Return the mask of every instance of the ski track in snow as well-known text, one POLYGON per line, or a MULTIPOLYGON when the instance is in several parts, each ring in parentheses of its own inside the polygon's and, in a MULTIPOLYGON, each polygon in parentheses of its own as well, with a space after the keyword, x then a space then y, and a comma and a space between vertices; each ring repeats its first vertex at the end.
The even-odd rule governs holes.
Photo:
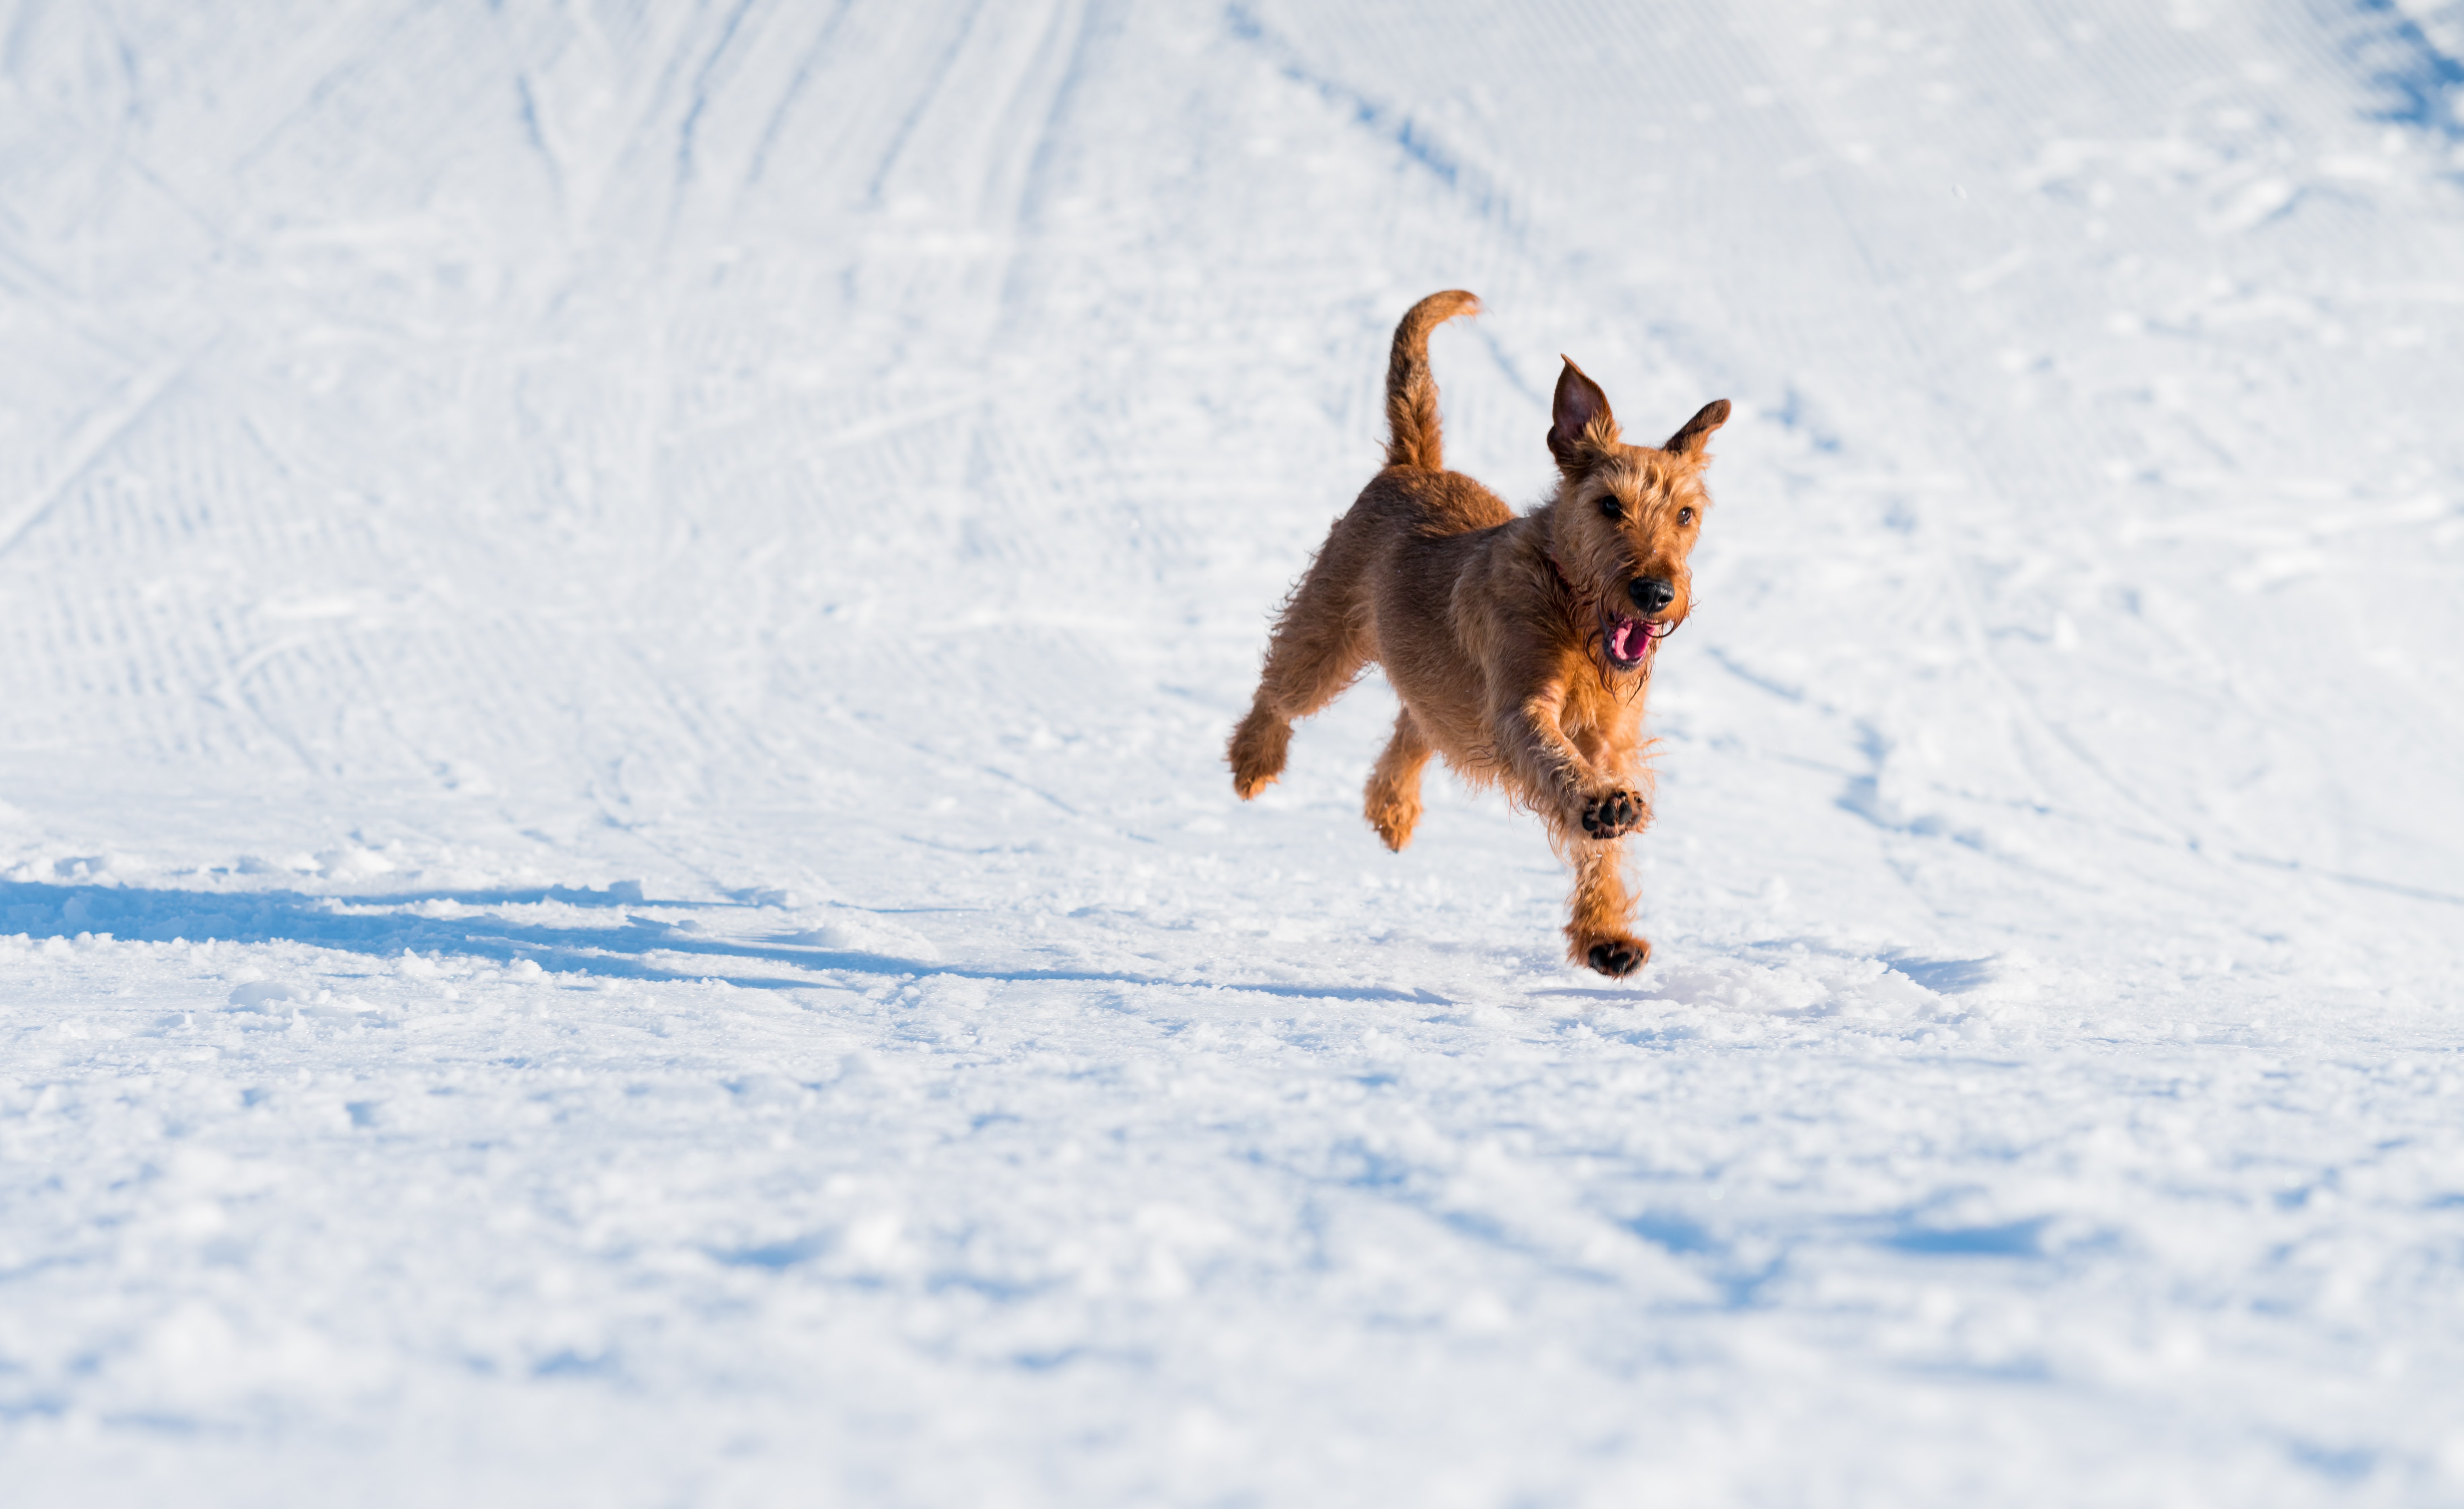
POLYGON ((2447 0, 2336 4, 1540 6, 739 3, 715 7, 20 7, 0 66, 0 1445, 10 1503, 2442 1504, 2464 1499, 2464 9, 2447 0), (1300 733, 1287 781, 1244 808, 1219 764, 1276 601, 1375 461, 1385 341, 1413 297, 1457 285, 1488 308, 1436 341, 1453 465, 1533 500, 1557 353, 1581 360, 1640 433, 1728 395, 1693 618, 1659 665, 1660 822, 1637 847, 1650 969, 1612 984, 1557 957, 1564 876, 1533 824, 1441 778, 1412 851, 1387 856, 1355 810, 1392 700, 1374 677, 1300 733))

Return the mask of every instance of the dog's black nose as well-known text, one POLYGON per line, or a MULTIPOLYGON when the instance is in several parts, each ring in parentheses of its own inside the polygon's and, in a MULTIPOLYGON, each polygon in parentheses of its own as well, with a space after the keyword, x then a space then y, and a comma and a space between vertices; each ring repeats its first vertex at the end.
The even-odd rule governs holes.
POLYGON ((1629 583, 1629 596, 1637 606, 1645 613, 1656 613, 1665 608, 1673 600, 1675 592, 1671 583, 1663 578, 1637 578, 1629 583))

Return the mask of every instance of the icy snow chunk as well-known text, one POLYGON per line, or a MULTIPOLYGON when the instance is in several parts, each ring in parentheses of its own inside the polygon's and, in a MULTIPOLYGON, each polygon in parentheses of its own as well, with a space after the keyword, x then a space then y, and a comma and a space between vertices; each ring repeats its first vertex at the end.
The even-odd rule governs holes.
POLYGON ((887 1266, 901 1255, 904 1223, 898 1212, 875 1211, 857 1217, 847 1226, 840 1249, 862 1268, 876 1269, 887 1266))
POLYGON ((312 993, 300 987, 275 980, 261 980, 239 984, 229 994, 229 1003, 234 1010, 264 1011, 286 1002, 308 1002, 312 997, 312 993))
POLYGON ((377 875, 392 871, 395 867, 391 861, 374 851, 355 845, 347 845, 318 852, 314 857, 317 866, 329 876, 347 878, 377 875))
POLYGON ((1656 995, 1672 1003, 1692 1007, 1787 1015, 1811 1013, 1830 995, 1824 985, 1800 969, 1761 967, 1739 960, 1708 958, 1662 969, 1656 982, 1656 995))
POLYGON ((379 1010, 375 1005, 357 996, 335 995, 329 992, 319 992, 313 1001, 299 1008, 303 1015, 332 1020, 346 1020, 374 1014, 379 1010))
POLYGON ((940 951, 921 934, 895 922, 870 913, 850 910, 819 928, 791 935, 785 941, 804 946, 843 951, 919 959, 938 959, 940 951))
POLYGON ((2236 233, 2254 229, 2290 207, 2299 195, 2299 188, 2286 179, 2267 176, 2248 184, 2227 197, 2209 217, 2210 229, 2222 233, 2236 233))
POLYGON ((232 1010, 278 1014, 285 1010, 328 1019, 349 1019, 376 1012, 376 1006, 356 996, 338 996, 332 993, 275 980, 259 980, 241 983, 231 992, 228 1002, 232 1010))
POLYGON ((1883 961, 1894 971, 1937 995, 1950 995, 1970 992, 1994 982, 2000 975, 2000 956, 1969 958, 1934 958, 1896 951, 1883 957, 1883 961))

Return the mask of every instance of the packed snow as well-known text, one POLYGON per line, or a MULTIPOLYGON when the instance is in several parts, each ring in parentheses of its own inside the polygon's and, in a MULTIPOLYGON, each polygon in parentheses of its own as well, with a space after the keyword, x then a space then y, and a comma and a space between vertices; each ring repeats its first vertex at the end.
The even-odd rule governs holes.
POLYGON ((0 32, 0 1497, 11 1505, 2436 1505, 2464 1498, 2464 3, 23 3, 0 32), (1393 701, 1374 676, 1301 733, 1286 782, 1244 806, 1221 761, 1278 600, 1378 458, 1385 341, 1411 300, 1459 286, 1487 308, 1435 340, 1452 464, 1526 504, 1546 495, 1548 388, 1571 354, 1645 438, 1727 396, 1692 620, 1658 653, 1659 821, 1636 845, 1649 968, 1613 982, 1561 958, 1565 874, 1533 820, 1438 776, 1418 842, 1389 856, 1357 811, 1393 701))

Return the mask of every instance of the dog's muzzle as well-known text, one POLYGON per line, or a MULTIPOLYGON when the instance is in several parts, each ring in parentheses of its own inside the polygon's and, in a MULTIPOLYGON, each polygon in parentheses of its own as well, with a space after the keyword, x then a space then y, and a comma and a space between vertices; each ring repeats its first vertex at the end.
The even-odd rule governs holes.
POLYGON ((1604 628, 1604 646, 1611 665, 1619 669, 1638 669, 1647 662, 1659 639, 1665 637, 1674 625, 1667 623, 1619 615, 1613 617, 1604 628))

